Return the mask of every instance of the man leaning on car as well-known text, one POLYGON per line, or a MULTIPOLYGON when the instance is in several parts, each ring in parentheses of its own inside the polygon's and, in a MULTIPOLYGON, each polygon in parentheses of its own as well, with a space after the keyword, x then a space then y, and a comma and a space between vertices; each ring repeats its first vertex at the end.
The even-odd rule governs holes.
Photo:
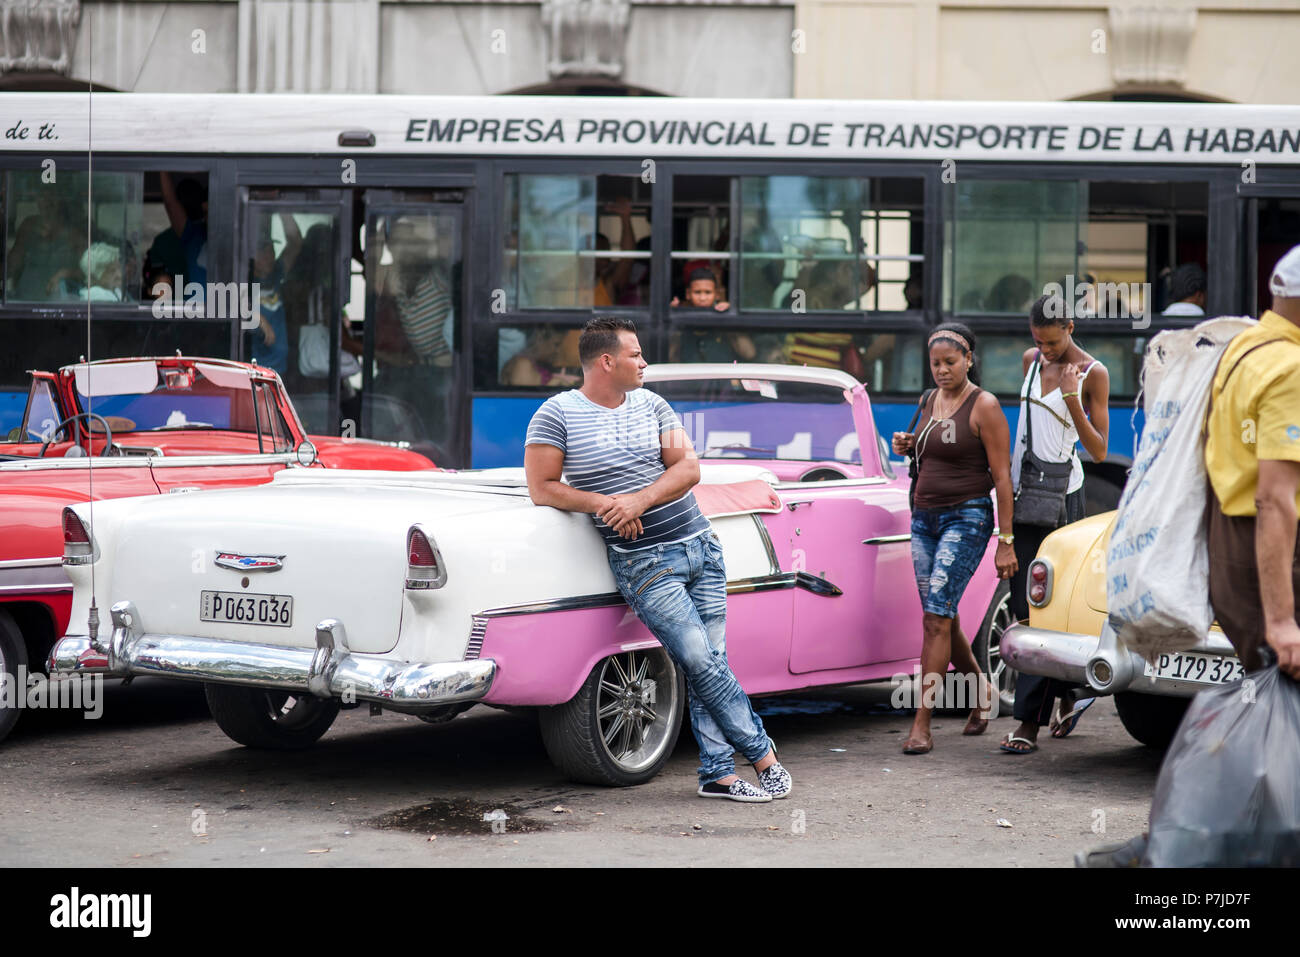
POLYGON ((791 776, 777 761, 772 743, 727 662, 725 651, 726 581, 721 545, 691 493, 701 474, 694 450, 677 416, 662 397, 641 387, 646 364, 631 321, 601 316, 586 323, 578 344, 584 384, 549 398, 531 419, 526 436, 525 471, 533 503, 594 515, 620 593, 686 675, 692 726, 700 748, 699 796, 763 803, 791 793, 791 776), (734 754, 738 751, 753 764, 760 780, 758 789, 735 774, 734 754))
POLYGON ((1207 423, 1206 463, 1211 489, 1208 506, 1209 589, 1211 602, 1220 627, 1231 641, 1247 671, 1261 667, 1260 649, 1265 641, 1277 654, 1281 671, 1300 679, 1300 620, 1297 616, 1296 596, 1300 594, 1300 538, 1296 519, 1300 508, 1300 249, 1297 245, 1278 262, 1269 282, 1274 302, 1255 327, 1234 337, 1221 359, 1212 385, 1207 423))

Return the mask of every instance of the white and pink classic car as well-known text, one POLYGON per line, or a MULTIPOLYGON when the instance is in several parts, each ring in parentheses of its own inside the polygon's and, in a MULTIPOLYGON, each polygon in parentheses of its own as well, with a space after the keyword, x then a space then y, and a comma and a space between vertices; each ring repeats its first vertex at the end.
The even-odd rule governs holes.
MULTIPOLYGON (((91 646, 107 655, 107 671, 203 680, 213 716, 230 738, 252 747, 292 748, 310 745, 326 731, 340 709, 365 702, 438 721, 476 704, 537 709, 545 744, 554 762, 574 780, 610 785, 644 783, 665 763, 683 722, 685 682, 656 641, 621 601, 591 517, 531 504, 521 469, 452 473, 401 473, 289 470, 258 488, 100 502, 65 511, 66 569, 76 586, 70 626, 50 662, 59 671, 85 670, 91 646), (92 597, 103 618, 95 635, 89 627, 92 597)), ((920 609, 910 555, 907 475, 891 467, 863 385, 843 372, 786 365, 696 365, 651 366, 644 380, 676 408, 703 462, 697 497, 722 542, 729 579, 727 655, 746 692, 756 695, 883 680, 912 673, 921 649, 920 609)), ((1011 621, 1006 587, 997 580, 990 547, 959 608, 979 660, 996 681, 1005 674, 998 653, 1000 633, 1011 621)))

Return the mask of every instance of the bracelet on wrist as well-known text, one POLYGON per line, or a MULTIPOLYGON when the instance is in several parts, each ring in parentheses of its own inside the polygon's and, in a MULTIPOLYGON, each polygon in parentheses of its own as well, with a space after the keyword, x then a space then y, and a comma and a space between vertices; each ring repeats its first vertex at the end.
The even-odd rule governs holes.
POLYGON ((1076 391, 1072 392, 1068 392, 1062 393, 1062 398, 1065 399, 1071 397, 1080 397, 1080 392, 1076 391))

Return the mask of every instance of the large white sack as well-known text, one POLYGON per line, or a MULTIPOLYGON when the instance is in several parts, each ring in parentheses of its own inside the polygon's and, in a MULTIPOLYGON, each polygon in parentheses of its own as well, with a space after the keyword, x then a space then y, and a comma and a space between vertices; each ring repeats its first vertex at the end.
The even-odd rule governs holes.
POLYGON ((1214 617, 1208 598, 1208 559, 1204 508, 1208 481, 1204 463, 1203 428, 1211 384, 1220 358, 1231 338, 1257 322, 1246 317, 1220 317, 1189 329, 1161 331, 1147 347, 1142 375, 1145 422, 1137 454, 1120 502, 1108 549, 1107 596, 1110 621, 1127 647, 1152 661, 1157 654, 1188 649, 1206 636, 1214 617))

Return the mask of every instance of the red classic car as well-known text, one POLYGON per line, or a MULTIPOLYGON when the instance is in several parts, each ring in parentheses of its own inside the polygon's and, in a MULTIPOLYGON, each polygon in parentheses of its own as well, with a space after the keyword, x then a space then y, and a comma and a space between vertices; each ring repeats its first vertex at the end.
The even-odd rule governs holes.
POLYGON ((0 696, 0 740, 6 735, 20 716, 24 673, 41 672, 56 638, 67 631, 72 587, 61 566, 64 543, 61 514, 65 506, 86 501, 265 483, 281 469, 301 467, 398 470, 433 469, 430 459, 397 445, 363 439, 307 436, 281 381, 273 370, 234 361, 180 357, 130 358, 69 365, 54 373, 34 371, 23 421, 0 445, 0 673, 10 693, 0 696))

